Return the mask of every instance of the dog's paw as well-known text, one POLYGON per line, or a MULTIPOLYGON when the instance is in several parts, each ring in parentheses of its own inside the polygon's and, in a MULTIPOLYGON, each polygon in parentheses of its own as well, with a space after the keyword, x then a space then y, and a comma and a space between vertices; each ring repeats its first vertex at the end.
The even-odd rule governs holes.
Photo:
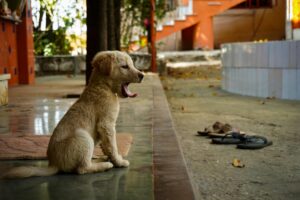
POLYGON ((103 164, 106 169, 110 169, 114 167, 114 165, 110 162, 107 162, 103 163, 103 164))
POLYGON ((116 168, 117 167, 128 167, 130 164, 128 160, 126 160, 123 159, 118 161, 115 163, 116 168))
POLYGON ((124 160, 123 158, 122 163, 122 167, 127 167, 131 164, 130 163, 128 160, 124 160))
POLYGON ((123 158, 122 156, 118 154, 118 155, 115 156, 114 159, 111 159, 115 167, 128 167, 130 164, 128 160, 123 159, 123 158))

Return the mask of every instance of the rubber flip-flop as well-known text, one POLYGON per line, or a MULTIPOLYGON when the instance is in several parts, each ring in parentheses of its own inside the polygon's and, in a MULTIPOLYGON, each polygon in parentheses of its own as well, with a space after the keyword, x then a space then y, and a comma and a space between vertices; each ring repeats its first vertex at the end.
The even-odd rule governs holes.
POLYGON ((244 134, 242 134, 238 132, 230 132, 219 138, 214 138, 212 139, 212 143, 217 144, 238 144, 243 143, 243 142, 245 139, 246 135, 244 134))
POLYGON ((266 138, 261 136, 254 135, 252 136, 247 136, 245 140, 237 145, 237 148, 244 149, 260 149, 269 146, 273 144, 272 141, 271 141, 266 138))
POLYGON ((227 135, 233 133, 237 133, 235 134, 240 133, 241 135, 245 135, 245 132, 241 132, 239 129, 233 128, 232 130, 225 132, 209 132, 208 135, 209 138, 222 138, 227 135))
POLYGON ((221 138, 225 136, 225 135, 229 133, 222 133, 210 132, 209 134, 208 132, 208 137, 211 138, 221 138))
POLYGON ((203 136, 208 136, 209 132, 207 131, 197 131, 198 135, 203 136))

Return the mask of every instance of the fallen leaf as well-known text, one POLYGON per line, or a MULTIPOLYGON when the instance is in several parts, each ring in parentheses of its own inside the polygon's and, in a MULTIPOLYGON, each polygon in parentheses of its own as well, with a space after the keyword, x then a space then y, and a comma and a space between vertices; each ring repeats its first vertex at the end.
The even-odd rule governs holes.
POLYGON ((237 168, 244 168, 245 167, 244 163, 243 165, 239 159, 234 159, 232 163, 233 166, 237 168))
POLYGON ((266 103, 266 101, 262 100, 264 101, 260 101, 260 105, 261 103, 262 105, 266 103))
POLYGON ((181 110, 184 111, 185 109, 185 107, 183 106, 181 106, 181 110))

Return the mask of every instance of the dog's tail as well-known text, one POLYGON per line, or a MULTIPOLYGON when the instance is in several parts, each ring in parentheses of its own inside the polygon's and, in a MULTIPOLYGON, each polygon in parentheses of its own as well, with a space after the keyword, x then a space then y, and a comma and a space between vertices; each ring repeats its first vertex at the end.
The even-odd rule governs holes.
POLYGON ((36 176, 50 176, 58 173, 59 170, 55 167, 45 167, 27 166, 20 166, 22 167, 17 167, 13 168, 3 175, 0 177, 3 179, 9 179, 26 178, 36 176))

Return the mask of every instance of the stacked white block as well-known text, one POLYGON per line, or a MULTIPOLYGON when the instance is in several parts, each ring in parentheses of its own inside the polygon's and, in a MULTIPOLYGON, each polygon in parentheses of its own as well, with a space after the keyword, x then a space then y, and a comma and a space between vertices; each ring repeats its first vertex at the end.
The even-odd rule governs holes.
POLYGON ((238 43, 222 44, 222 64, 223 68, 222 75, 223 77, 222 82, 222 88, 227 91, 234 93, 245 95, 261 97, 274 97, 283 99, 300 100, 300 41, 273 41, 275 42, 253 43, 255 42, 243 43, 238 43))
POLYGON ((11 77, 11 75, 9 74, 0 74, 0 106, 7 105, 8 103, 8 81, 11 77))

